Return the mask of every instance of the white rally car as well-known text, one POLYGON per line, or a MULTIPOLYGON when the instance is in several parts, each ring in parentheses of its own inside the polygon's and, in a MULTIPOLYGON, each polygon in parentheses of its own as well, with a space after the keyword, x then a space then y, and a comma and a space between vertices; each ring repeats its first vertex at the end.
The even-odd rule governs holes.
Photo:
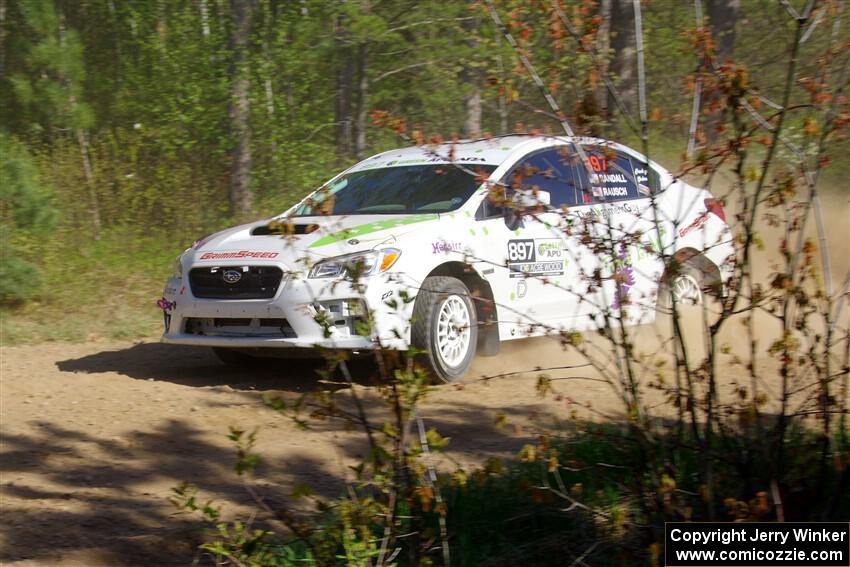
POLYGON ((378 154, 347 169, 280 216, 232 228, 201 239, 180 255, 160 302, 165 318, 164 342, 213 347, 221 359, 232 364, 251 356, 276 356, 318 346, 359 351, 380 346, 397 349, 418 347, 434 377, 448 381, 462 377, 476 354, 496 355, 500 342, 565 330, 598 328, 606 313, 625 316, 629 323, 651 322, 664 296, 683 302, 701 302, 705 291, 721 293, 731 274, 732 240, 721 204, 706 191, 673 178, 664 168, 623 145, 598 139, 513 135, 483 140, 400 149, 378 154))

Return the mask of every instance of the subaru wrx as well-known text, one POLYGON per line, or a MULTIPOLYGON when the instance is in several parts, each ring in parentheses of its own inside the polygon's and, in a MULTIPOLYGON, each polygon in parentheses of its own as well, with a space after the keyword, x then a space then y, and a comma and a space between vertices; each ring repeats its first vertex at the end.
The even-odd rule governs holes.
POLYGON ((164 314, 164 343, 212 347, 226 363, 237 363, 251 356, 283 356, 316 347, 362 351, 379 346, 396 349, 418 347, 432 376, 450 382, 464 375, 476 354, 496 355, 501 342, 560 331, 585 330, 599 326, 604 313, 618 313, 632 325, 653 321, 659 303, 672 296, 679 302, 700 303, 705 293, 722 293, 731 274, 732 240, 721 203, 708 192, 673 177, 666 169, 624 145, 599 139, 516 135, 386 151, 351 166, 282 214, 219 232, 198 240, 177 258, 173 276, 167 281, 161 303, 164 314))

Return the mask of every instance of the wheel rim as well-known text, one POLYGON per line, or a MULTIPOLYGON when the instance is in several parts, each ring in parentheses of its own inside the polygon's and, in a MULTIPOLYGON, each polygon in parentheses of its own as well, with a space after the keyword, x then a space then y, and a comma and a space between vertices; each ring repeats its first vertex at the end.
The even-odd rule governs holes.
POLYGON ((702 290, 696 278, 689 274, 680 274, 673 282, 671 289, 671 293, 677 304, 692 305, 701 305, 703 298, 702 290))
POLYGON ((469 350, 471 333, 470 324, 470 313, 464 300, 459 295, 450 295, 440 304, 437 322, 437 344, 439 356, 448 366, 453 367, 459 366, 465 358, 469 350))

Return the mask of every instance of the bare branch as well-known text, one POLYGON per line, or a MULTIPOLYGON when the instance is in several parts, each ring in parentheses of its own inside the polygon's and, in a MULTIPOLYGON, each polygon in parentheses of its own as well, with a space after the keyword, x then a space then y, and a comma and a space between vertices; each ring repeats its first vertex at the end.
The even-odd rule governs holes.
POLYGON ((398 68, 385 72, 372 79, 371 81, 373 84, 378 82, 391 76, 411 69, 429 65, 440 60, 428 60, 420 62, 411 64, 398 68))

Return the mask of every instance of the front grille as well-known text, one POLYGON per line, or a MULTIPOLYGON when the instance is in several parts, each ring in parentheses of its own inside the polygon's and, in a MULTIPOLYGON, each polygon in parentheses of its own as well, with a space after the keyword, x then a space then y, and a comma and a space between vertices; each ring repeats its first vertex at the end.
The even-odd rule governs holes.
POLYGON ((205 268, 193 268, 188 275, 192 292, 195 297, 207 299, 269 299, 275 296, 282 280, 283 274, 282 269, 272 266, 220 266, 205 268), (229 272, 237 272, 240 276, 237 282, 230 283, 225 280, 225 275, 229 272))

